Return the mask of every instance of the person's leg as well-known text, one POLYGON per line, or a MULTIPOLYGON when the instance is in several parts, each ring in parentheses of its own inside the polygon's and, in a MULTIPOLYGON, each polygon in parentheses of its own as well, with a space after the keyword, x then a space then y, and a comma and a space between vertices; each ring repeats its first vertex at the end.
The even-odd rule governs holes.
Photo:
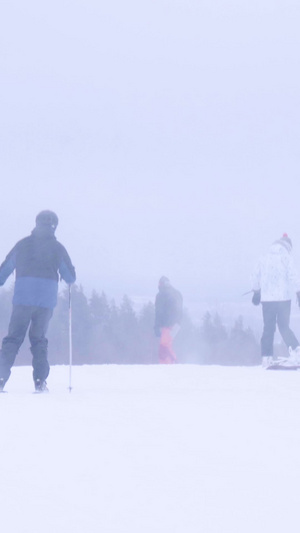
POLYGON ((291 301, 285 301, 281 302, 277 302, 277 320, 278 328, 283 340, 288 348, 291 347, 293 350, 299 346, 299 342, 294 333, 290 328, 289 324, 290 322, 291 305, 291 301))
POLYGON ((4 379, 4 383, 9 379, 11 372, 11 367, 13 366, 15 359, 20 347, 23 342, 30 322, 32 309, 30 306, 14 306, 10 320, 7 336, 3 338, 2 344, 2 348, 0 352, 0 379, 4 379))
POLYGON ((33 370, 33 378, 36 383, 37 378, 42 381, 45 381, 49 374, 48 351, 48 341, 45 335, 47 331, 49 323, 53 313, 53 310, 49 308, 36 307, 32 315, 31 323, 29 331, 29 337, 31 344, 31 352, 33 356, 32 362, 33 370))
POLYGON ((171 364, 176 363, 176 356, 173 349, 172 344, 172 328, 169 328, 165 327, 161 329, 161 335, 159 347, 159 363, 162 364, 171 364))
POLYGON ((274 337, 276 328, 276 324, 277 312, 276 302, 262 302, 263 324, 264 322, 263 333, 261 339, 261 353, 262 357, 273 357, 273 349, 274 337))

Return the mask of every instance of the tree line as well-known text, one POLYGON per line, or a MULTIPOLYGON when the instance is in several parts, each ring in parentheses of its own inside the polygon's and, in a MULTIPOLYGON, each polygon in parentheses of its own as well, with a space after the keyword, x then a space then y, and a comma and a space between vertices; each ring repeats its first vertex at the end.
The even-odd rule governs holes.
MULTIPOLYGON (((89 298, 85 295, 82 287, 75 284, 72 288, 72 332, 73 364, 156 364, 158 360, 158 339, 154 334, 154 322, 155 308, 153 302, 148 302, 137 313, 132 302, 126 294, 119 305, 109 299, 103 291, 100 295, 95 289, 89 298)), ((189 315, 188 311, 184 310, 183 319, 180 331, 174 341, 174 347, 179 363, 237 365, 255 365, 261 362, 258 342, 252 330, 244 326, 242 316, 237 318, 232 328, 226 329, 218 313, 212 314, 208 312, 204 315, 201 324, 195 324, 189 315)), ((58 295, 58 303, 51 320, 47 336, 49 341, 49 364, 69 364, 69 292, 67 288, 58 295)), ((13 287, 0 291, 0 329, 1 339, 6 335, 10 316, 13 287)), ((16 364, 32 364, 28 338, 26 339, 17 357, 16 364)))

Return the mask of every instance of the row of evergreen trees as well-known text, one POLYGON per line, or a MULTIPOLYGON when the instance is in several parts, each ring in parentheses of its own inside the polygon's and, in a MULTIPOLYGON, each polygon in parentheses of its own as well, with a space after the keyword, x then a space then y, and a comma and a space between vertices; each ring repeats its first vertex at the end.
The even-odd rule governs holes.
MULTIPOLYGON (((158 340, 154 333, 154 303, 148 302, 137 314, 130 299, 126 295, 118 306, 103 293, 99 295, 95 290, 88 300, 81 286, 73 285, 72 290, 73 360, 75 364, 154 364, 158 362, 158 340)), ((225 328, 219 315, 206 312, 200 325, 196 325, 185 310, 181 329, 174 341, 174 346, 180 363, 239 365, 253 365, 260 364, 259 345, 251 329, 244 327, 242 317, 238 317, 234 325, 229 331, 225 328)), ((58 303, 51 321, 48 334, 49 344, 49 359, 51 364, 67 364, 69 356, 69 294, 67 288, 59 295, 58 303)), ((12 289, 0 291, 0 335, 6 335, 11 311, 12 289)), ((16 364, 31 364, 28 338, 21 349, 16 364)))

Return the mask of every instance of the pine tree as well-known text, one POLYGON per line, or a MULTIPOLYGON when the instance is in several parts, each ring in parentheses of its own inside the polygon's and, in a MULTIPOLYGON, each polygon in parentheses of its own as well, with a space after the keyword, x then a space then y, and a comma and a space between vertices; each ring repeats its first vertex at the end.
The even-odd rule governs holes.
POLYGON ((229 337, 228 350, 228 364, 250 365, 260 364, 259 345, 255 338, 254 334, 250 328, 244 329, 243 317, 239 316, 236 320, 229 337))
POLYGON ((224 351, 224 346, 226 342, 227 338, 227 333, 225 328, 222 323, 221 319, 218 313, 215 313, 214 317, 208 312, 204 315, 201 330, 201 335, 202 339, 206 345, 205 352, 202 359, 204 363, 213 364, 211 363, 217 364, 222 358, 224 351))

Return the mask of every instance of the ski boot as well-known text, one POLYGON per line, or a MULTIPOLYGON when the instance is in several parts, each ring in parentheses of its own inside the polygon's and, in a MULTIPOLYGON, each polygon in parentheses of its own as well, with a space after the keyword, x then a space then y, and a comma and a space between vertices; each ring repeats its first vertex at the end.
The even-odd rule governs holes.
POLYGON ((289 359, 292 364, 300 365, 300 346, 298 346, 294 349, 291 348, 293 347, 289 347, 289 359))
POLYGON ((268 368, 273 362, 273 356, 262 356, 262 368, 268 368))
POLYGON ((36 379, 35 382, 35 392, 38 393, 42 393, 49 392, 49 388, 48 390, 46 381, 44 381, 40 379, 36 379))

